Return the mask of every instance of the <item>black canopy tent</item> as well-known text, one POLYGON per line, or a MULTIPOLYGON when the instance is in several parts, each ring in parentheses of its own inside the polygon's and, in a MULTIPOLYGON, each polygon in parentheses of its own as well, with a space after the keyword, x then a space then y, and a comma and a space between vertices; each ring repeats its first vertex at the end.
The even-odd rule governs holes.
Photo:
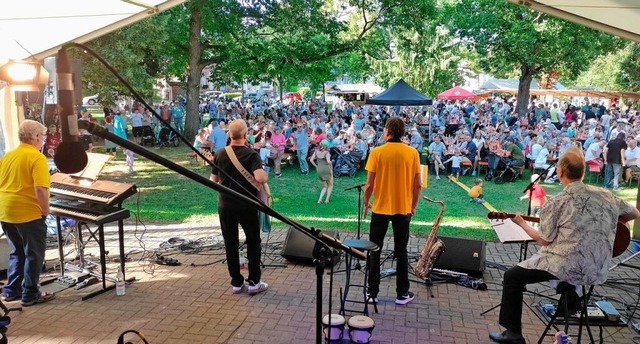
POLYGON ((366 100, 365 104, 380 105, 392 105, 409 106, 432 105, 433 103, 432 99, 422 94, 409 85, 402 78, 400 80, 380 94, 373 98, 370 98, 366 100))

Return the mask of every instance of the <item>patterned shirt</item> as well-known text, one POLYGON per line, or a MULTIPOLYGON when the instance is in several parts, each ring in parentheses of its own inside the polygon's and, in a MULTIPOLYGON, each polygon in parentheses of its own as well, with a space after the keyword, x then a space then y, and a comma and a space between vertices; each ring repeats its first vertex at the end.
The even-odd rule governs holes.
POLYGON ((612 256, 612 251, 618 217, 623 214, 633 213, 633 207, 606 189, 586 185, 580 181, 575 181, 566 186, 560 193, 545 203, 541 210, 540 235, 543 240, 552 243, 547 246, 543 246, 533 257, 518 264, 525 269, 535 269, 548 271, 559 279, 574 285, 599 284, 606 282, 609 267, 612 256))

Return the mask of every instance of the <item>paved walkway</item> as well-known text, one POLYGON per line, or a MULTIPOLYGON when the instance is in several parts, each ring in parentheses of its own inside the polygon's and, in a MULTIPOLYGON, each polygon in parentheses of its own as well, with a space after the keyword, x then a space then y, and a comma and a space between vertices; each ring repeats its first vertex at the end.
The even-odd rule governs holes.
MULTIPOLYGON (((8 334, 10 343, 115 343, 119 334, 128 329, 141 330, 150 343, 313 343, 315 338, 316 280, 313 266, 287 262, 278 255, 286 234, 286 229, 274 229, 269 238, 267 264, 288 263, 286 268, 266 266, 262 277, 271 285, 267 292, 255 296, 231 294, 226 266, 220 261, 224 256, 218 229, 167 226, 127 227, 126 248, 132 261, 127 263, 127 277, 135 276, 138 281, 127 287, 126 296, 116 297, 114 289, 82 302, 81 297, 97 285, 80 290, 69 289, 59 292, 57 299, 49 303, 26 308, 21 312, 11 312, 12 322, 8 334), (147 250, 157 250, 160 244, 172 237, 171 244, 162 249, 162 254, 180 260, 181 266, 156 265, 140 257, 152 257, 150 253, 144 254, 137 238, 142 238, 147 250), (201 246, 187 240, 197 240, 204 246, 197 254, 185 253, 201 246), (175 250, 181 243, 183 252, 175 250), (192 265, 214 263, 207 266, 192 265)), ((371 343, 489 343, 488 332, 497 328, 498 309, 481 316, 483 311, 499 303, 502 270, 488 266, 483 277, 490 290, 480 291, 451 283, 434 285, 433 290, 435 297, 430 299, 425 285, 411 284, 417 299, 405 306, 395 306, 395 278, 382 279, 379 312, 371 315, 376 325, 371 343)), ((491 266, 512 266, 518 259, 519 245, 487 243, 487 263, 491 266)), ((628 286, 626 291, 610 286, 596 288, 596 294, 609 297, 618 309, 637 303, 638 287, 628 286)), ((634 334, 628 327, 607 327, 604 331, 604 343, 631 343, 634 334)), ((544 324, 525 307, 523 321, 528 342, 536 342, 544 324)), ((614 270, 610 276, 611 280, 620 278, 622 282, 637 282, 638 272, 634 269, 621 267, 614 270)), ((332 298, 334 312, 338 309, 339 287, 344 281, 344 274, 335 274, 332 298)), ((418 256, 424 243, 424 238, 411 238, 409 251, 418 256)), ((112 229, 107 229, 107 243, 111 256, 115 258, 117 250, 112 229)), ((324 313, 327 314, 329 276, 324 274, 325 296, 323 300, 324 313)), ((551 295, 548 285, 534 285, 531 290, 551 295)), ((48 266, 54 266, 57 249, 48 250, 48 266)), ((536 304, 543 299, 536 296, 526 296, 527 304, 536 304)), ((115 276, 116 264, 112 262, 108 266, 111 274, 115 276)), ((88 244, 87 251, 95 251, 95 244, 88 244)), ((360 272, 354 272, 355 278, 362 279, 360 272)), ((343 259, 338 268, 345 267, 343 259)), ((9 307, 20 303, 7 303, 9 307)), ((545 343, 554 342, 550 337, 545 343)))

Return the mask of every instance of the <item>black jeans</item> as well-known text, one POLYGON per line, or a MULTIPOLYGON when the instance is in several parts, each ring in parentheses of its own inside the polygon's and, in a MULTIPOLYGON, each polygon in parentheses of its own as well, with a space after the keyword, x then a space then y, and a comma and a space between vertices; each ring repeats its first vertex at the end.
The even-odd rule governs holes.
POLYGON ((501 305, 499 317, 499 324, 511 332, 522 333, 522 310, 523 294, 526 285, 534 283, 557 279, 554 275, 544 270, 528 269, 523 268, 516 265, 506 271, 503 277, 503 289, 501 305))
POLYGON ((231 278, 231 285, 237 287, 242 286, 244 282, 244 278, 240 271, 239 254, 239 230, 238 226, 241 225, 244 231, 246 239, 247 256, 249 273, 248 280, 257 283, 261 280, 261 240, 260 235, 258 211, 249 207, 245 208, 229 208, 219 207, 218 209, 221 225, 222 233, 225 244, 228 271, 231 278))
POLYGON ((391 222, 394 236, 394 254, 397 262, 396 271, 396 288, 397 296, 400 297, 409 291, 408 264, 407 246, 409 237, 409 226, 411 219, 411 214, 401 215, 402 214, 390 215, 385 215, 372 213, 370 227, 370 241, 376 244, 381 249, 370 253, 368 287, 370 295, 377 296, 379 291, 380 277, 380 258, 385 236, 387 231, 389 222, 391 222))

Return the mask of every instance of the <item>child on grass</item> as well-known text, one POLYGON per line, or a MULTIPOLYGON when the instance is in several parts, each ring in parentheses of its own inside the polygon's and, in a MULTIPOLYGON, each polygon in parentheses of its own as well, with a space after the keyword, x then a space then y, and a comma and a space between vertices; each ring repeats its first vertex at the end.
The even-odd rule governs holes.
POLYGON ((450 177, 452 177, 455 175, 456 180, 460 179, 459 178, 460 173, 461 169, 460 167, 463 157, 459 149, 454 150, 454 155, 444 162, 442 163, 444 164, 448 164, 446 163, 451 162, 451 172, 450 177))
POLYGON ((519 199, 522 200, 528 199, 531 193, 531 215, 536 216, 546 200, 547 196, 545 189, 539 184, 540 180, 538 174, 533 174, 531 177, 531 182, 536 181, 531 190, 527 190, 527 192, 519 199))
POLYGON ((480 204, 480 203, 484 202, 483 193, 483 188, 482 190, 483 183, 482 179, 478 178, 477 177, 474 181, 475 185, 471 188, 469 192, 470 202, 475 202, 480 204))

